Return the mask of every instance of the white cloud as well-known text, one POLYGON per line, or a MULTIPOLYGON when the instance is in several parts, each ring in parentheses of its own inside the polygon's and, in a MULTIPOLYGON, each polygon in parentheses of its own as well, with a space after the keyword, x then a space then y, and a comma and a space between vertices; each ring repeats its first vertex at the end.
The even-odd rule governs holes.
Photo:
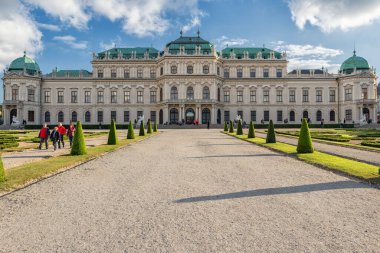
POLYGON ((52 39, 55 40, 60 41, 64 43, 74 49, 86 49, 87 47, 88 42, 86 41, 80 41, 80 42, 76 40, 76 38, 70 35, 65 35, 67 36, 56 36, 52 39))
POLYGON ((51 24, 37 23, 37 26, 42 29, 45 29, 51 31, 61 31, 61 28, 59 26, 51 24))
POLYGON ((217 49, 222 49, 226 47, 231 47, 247 45, 253 46, 255 44, 251 43, 250 44, 250 40, 243 38, 230 38, 224 35, 214 40, 217 49))
POLYGON ((9 1, 1 4, 0 13, 0 69, 4 69, 5 65, 9 64, 14 59, 23 55, 23 51, 26 50, 28 56, 35 58, 43 49, 42 37, 42 33, 41 33, 31 17, 27 9, 17 1, 9 1))
POLYGON ((121 41, 122 41, 120 36, 117 36, 116 38, 108 42, 101 41, 99 44, 99 46, 102 50, 106 50, 116 47, 120 47, 121 41))
POLYGON ((288 4, 291 11, 292 18, 296 24, 300 29, 304 29, 305 25, 309 23, 320 28, 324 32, 328 33, 338 29, 345 31, 358 27, 371 24, 376 21, 380 20, 380 0, 341 0, 337 1, 331 0, 289 0, 288 4))

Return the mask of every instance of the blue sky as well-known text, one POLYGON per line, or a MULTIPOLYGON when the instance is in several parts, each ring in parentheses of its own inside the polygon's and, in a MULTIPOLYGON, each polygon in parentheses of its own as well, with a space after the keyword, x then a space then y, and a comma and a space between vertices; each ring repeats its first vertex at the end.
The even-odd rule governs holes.
POLYGON ((380 35, 380 0, 338 0, 334 1, 326 0, 188 0, 24 0, 0 0, 0 66, 3 70, 12 60, 22 55, 24 50, 38 62, 44 74, 51 72, 52 68, 65 69, 86 69, 91 71, 90 63, 93 52, 99 52, 114 45, 118 47, 152 46, 161 51, 166 43, 177 38, 181 29, 188 35, 195 35, 198 28, 203 38, 212 42, 219 50, 226 46, 264 46, 281 51, 287 51, 289 58, 289 69, 297 68, 319 68, 323 66, 331 72, 336 72, 342 62, 351 56, 355 42, 357 54, 367 59, 371 66, 380 67, 379 47, 380 35))

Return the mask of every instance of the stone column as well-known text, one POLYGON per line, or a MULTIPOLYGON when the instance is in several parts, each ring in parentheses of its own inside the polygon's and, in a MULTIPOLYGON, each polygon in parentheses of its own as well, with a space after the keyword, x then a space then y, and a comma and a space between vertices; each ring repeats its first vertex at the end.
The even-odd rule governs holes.
POLYGON ((213 124, 216 124, 216 113, 215 106, 213 103, 211 113, 211 122, 209 123, 213 124))

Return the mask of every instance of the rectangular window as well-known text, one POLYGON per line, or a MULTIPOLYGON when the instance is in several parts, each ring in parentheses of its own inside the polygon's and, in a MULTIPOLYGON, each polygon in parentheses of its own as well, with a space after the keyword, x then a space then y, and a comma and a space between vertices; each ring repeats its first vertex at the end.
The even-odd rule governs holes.
POLYGON ((276 72, 276 76, 277 78, 281 78, 282 76, 282 69, 277 69, 276 72))
POLYGON ((151 90, 150 93, 150 102, 152 103, 156 103, 157 99, 156 92, 155 90, 151 90))
POLYGON ((224 111, 224 121, 230 121, 230 112, 228 111, 224 111))
POLYGON ((163 73, 163 67, 161 67, 160 70, 160 74, 162 77, 163 73))
POLYGON ((117 103, 117 91, 111 91, 111 103, 117 103))
POLYGON ((150 118, 151 122, 156 122, 156 111, 151 111, 150 114, 150 118))
POLYGON ((229 70, 230 69, 226 68, 224 70, 224 78, 229 78, 229 70))
POLYGON ((309 102, 309 91, 307 90, 303 90, 303 102, 309 102))
POLYGON ((126 91, 124 91, 124 103, 130 103, 130 91, 128 90, 126 91))
POLYGON ((264 90, 263 93, 263 102, 264 102, 268 103, 269 101, 269 90, 264 90))
POLYGON ((124 122, 129 122, 130 120, 130 116, 129 111, 124 111, 124 122))
POLYGON ((116 123, 117 113, 116 111, 115 111, 111 111, 111 120, 114 120, 116 123))
POLYGON ((150 78, 152 79, 156 78, 156 71, 153 69, 151 69, 150 72, 150 78))
POLYGON ((238 90, 237 93, 237 102, 243 102, 243 90, 238 90))
POLYGON ((91 91, 85 91, 85 101, 83 102, 87 103, 91 103, 91 91))
POLYGON ((346 89, 345 90, 345 100, 347 101, 351 101, 352 99, 352 88, 348 88, 346 89))
POLYGON ((352 111, 350 108, 349 110, 345 110, 345 120, 351 121, 352 119, 352 111))
POLYGON ((98 70, 98 78, 103 78, 103 70, 98 70))
POLYGON ((13 102, 14 100, 18 100, 18 89, 12 89, 12 98, 13 102))
POLYGON ((322 90, 316 90, 316 102, 322 102, 322 90))
POLYGON ((264 111, 264 121, 269 121, 270 118, 269 111, 264 111))
POLYGON ((137 103, 143 103, 143 91, 139 90, 141 91, 137 91, 137 103))
POLYGON ((224 102, 230 102, 230 91, 224 91, 224 102))
POLYGON ((44 102, 47 103, 51 103, 51 91, 49 90, 45 90, 44 93, 44 102))
POLYGON ((129 69, 125 69, 124 72, 124 77, 125 79, 129 79, 130 78, 130 74, 129 69))
POLYGON ((217 67, 217 74, 219 77, 220 73, 220 67, 217 67))
POLYGON ((264 78, 268 78, 269 76, 269 69, 264 69, 263 72, 263 76, 264 78))
POLYGON ((60 103, 64 103, 64 91, 60 90, 59 92, 58 90, 58 97, 57 102, 60 103))
POLYGON ((78 101, 78 91, 76 90, 72 90, 71 93, 71 103, 77 103, 78 101))
POLYGON ((276 102, 283 102, 282 91, 283 90, 276 90, 276 102))
POLYGON ((137 71, 137 78, 141 78, 139 79, 143 78, 143 70, 139 68, 137 71))
POLYGON ((98 111, 97 114, 97 119, 99 123, 103 122, 103 111, 98 111))
POLYGON ((28 91, 28 102, 35 102, 35 90, 33 89, 28 89, 27 93, 28 91))
POLYGON ((362 88, 362 98, 364 99, 368 99, 368 89, 366 88, 362 88))
POLYGON ((251 111, 251 121, 256 122, 256 111, 251 111))
POLYGON ((238 70, 237 68, 237 78, 242 78, 243 76, 243 71, 240 67, 238 70))
POLYGON ((336 98, 335 97, 335 90, 329 90, 329 102, 335 102, 336 98))
POLYGON ((250 102, 256 102, 256 90, 251 90, 250 93, 250 102))
POLYGON ((34 120, 35 117, 35 115, 34 111, 28 111, 28 121, 30 122, 34 122, 35 118, 34 120))
POLYGON ((97 94, 97 103, 104 103, 104 91, 98 91, 97 94))
POLYGON ((289 102, 296 102, 296 91, 294 90, 289 90, 289 102))
POLYGON ((283 111, 279 111, 281 110, 277 111, 277 122, 282 122, 283 118, 283 111))
POLYGON ((256 78, 256 70, 252 68, 251 70, 250 68, 250 78, 256 78))
POLYGON ((114 69, 112 69, 111 72, 111 78, 116 78, 117 74, 116 70, 114 69))

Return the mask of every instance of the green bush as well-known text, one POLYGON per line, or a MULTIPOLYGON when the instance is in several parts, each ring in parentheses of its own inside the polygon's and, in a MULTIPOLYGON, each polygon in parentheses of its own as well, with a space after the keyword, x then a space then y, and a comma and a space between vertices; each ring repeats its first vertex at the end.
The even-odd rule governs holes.
POLYGON ((248 137, 249 138, 255 138, 255 134, 253 122, 251 121, 249 126, 248 137))
POLYGON ((130 121, 128 128, 127 139, 135 139, 134 130, 132 122, 130 121))
POLYGON ((0 147, 1 151, 3 149, 17 147, 19 146, 19 143, 17 142, 12 142, 8 143, 2 143, 1 142, 0 147))
POLYGON ((74 136, 73 143, 71 151, 71 155, 83 155, 87 153, 86 148, 83 131, 82 126, 80 121, 78 121, 76 125, 76 130, 74 136))
POLYGON ((276 139, 274 127, 272 119, 271 121, 270 119, 269 126, 266 139, 266 143, 276 143, 276 139))
POLYGON ((158 130, 157 122, 155 122, 154 121, 153 132, 157 132, 158 130))
POLYGON ((151 123, 150 119, 148 119, 147 126, 148 130, 147 128, 147 133, 150 134, 153 132, 152 129, 151 123))
POLYGON ((145 132, 144 123, 145 122, 141 121, 140 126, 139 136, 145 136, 145 132))
POLYGON ((5 171, 3 165, 3 163, 1 157, 1 153, 0 156, 0 182, 4 182, 5 180, 5 171))
POLYGON ((307 121, 304 117, 302 124, 298 141, 297 149, 297 153, 313 153, 314 151, 313 147, 310 133, 307 121))
POLYGON ((110 130, 109 132, 107 145, 117 145, 118 141, 118 139, 116 129, 115 121, 112 118, 111 123, 110 130))
POLYGON ((230 120, 229 131, 229 133, 234 133, 234 126, 232 120, 230 120))
POLYGON ((33 143, 40 143, 40 138, 38 137, 36 137, 31 140, 33 143))
POLYGON ((238 123, 237 127, 237 131, 236 135, 243 135, 243 132, 241 120, 239 120, 238 123))
POLYGON ((361 142, 361 145, 366 146, 378 148, 380 148, 380 142, 372 142, 365 141, 361 142))
POLYGON ((224 132, 227 132, 228 130, 227 120, 226 122, 225 120, 224 125, 224 132))

